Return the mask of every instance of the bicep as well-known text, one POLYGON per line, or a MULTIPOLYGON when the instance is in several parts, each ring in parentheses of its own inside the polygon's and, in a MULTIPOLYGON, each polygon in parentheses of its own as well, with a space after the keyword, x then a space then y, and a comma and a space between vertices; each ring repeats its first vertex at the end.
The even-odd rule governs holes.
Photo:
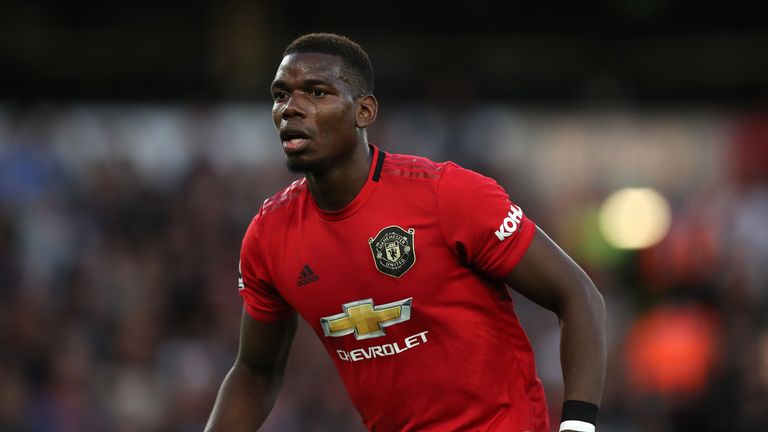
POLYGON ((243 308, 241 323, 239 350, 237 362, 255 373, 266 375, 283 374, 292 341, 296 330, 297 322, 296 314, 292 314, 289 318, 283 319, 272 323, 257 321, 243 308))
POLYGON ((539 305, 557 313, 561 308, 562 304, 571 298, 583 295, 587 291, 591 291, 595 289, 592 282, 582 269, 558 246, 540 228, 536 227, 536 232, 524 256, 517 265, 503 280, 512 288, 539 305))

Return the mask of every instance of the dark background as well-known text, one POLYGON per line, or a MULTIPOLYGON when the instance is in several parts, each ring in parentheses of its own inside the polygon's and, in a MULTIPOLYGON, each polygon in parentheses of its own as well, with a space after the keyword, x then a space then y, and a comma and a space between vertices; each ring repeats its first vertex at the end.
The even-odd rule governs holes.
POLYGON ((377 69, 379 96, 411 100, 428 92, 449 92, 434 85, 435 79, 460 82, 480 98, 540 101, 626 100, 650 103, 661 101, 689 101, 737 104, 761 102, 766 98, 768 75, 768 44, 764 15, 742 1, 727 5, 686 2, 616 0, 612 1, 534 4, 479 1, 434 5, 398 1, 362 4, 358 2, 172 1, 165 2, 5 1, 0 16, 0 93, 7 98, 24 101, 45 99, 202 100, 261 99, 282 48, 293 38, 306 31, 335 31, 349 35, 368 49, 377 69))

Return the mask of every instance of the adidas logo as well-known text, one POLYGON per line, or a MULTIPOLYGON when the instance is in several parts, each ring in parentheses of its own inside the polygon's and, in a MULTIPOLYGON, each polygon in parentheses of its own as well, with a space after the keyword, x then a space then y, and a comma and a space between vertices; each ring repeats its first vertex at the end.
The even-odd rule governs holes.
POLYGON ((317 281, 319 278, 319 276, 313 272, 313 270, 306 264, 305 264, 300 274, 297 282, 297 286, 301 286, 317 281))

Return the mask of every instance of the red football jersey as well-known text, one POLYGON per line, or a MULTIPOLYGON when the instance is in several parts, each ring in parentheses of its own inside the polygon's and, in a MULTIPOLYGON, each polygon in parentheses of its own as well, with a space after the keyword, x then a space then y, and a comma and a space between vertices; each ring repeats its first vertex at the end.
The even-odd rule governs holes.
POLYGON ((501 279, 509 273, 525 254, 536 228, 495 181, 450 162, 438 163, 419 157, 389 154, 373 147, 373 161, 367 182, 352 202, 339 211, 324 211, 317 206, 302 178, 266 201, 244 235, 241 256, 241 292, 247 312, 256 320, 273 323, 297 312, 310 324, 328 351, 365 425, 372 431, 548 431, 548 415, 543 388, 536 375, 532 350, 513 310, 513 304, 501 279))

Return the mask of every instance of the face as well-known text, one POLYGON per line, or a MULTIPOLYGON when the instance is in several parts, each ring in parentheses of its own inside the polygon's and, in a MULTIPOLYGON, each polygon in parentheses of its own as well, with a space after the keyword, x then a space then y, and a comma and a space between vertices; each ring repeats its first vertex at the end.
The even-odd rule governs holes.
POLYGON ((273 120, 280 137, 290 171, 298 172, 321 172, 331 167, 334 163, 353 153, 357 146, 359 102, 353 97, 353 92, 348 83, 344 81, 344 64, 340 57, 326 54, 314 53, 293 53, 283 58, 271 87, 273 102, 273 120))

